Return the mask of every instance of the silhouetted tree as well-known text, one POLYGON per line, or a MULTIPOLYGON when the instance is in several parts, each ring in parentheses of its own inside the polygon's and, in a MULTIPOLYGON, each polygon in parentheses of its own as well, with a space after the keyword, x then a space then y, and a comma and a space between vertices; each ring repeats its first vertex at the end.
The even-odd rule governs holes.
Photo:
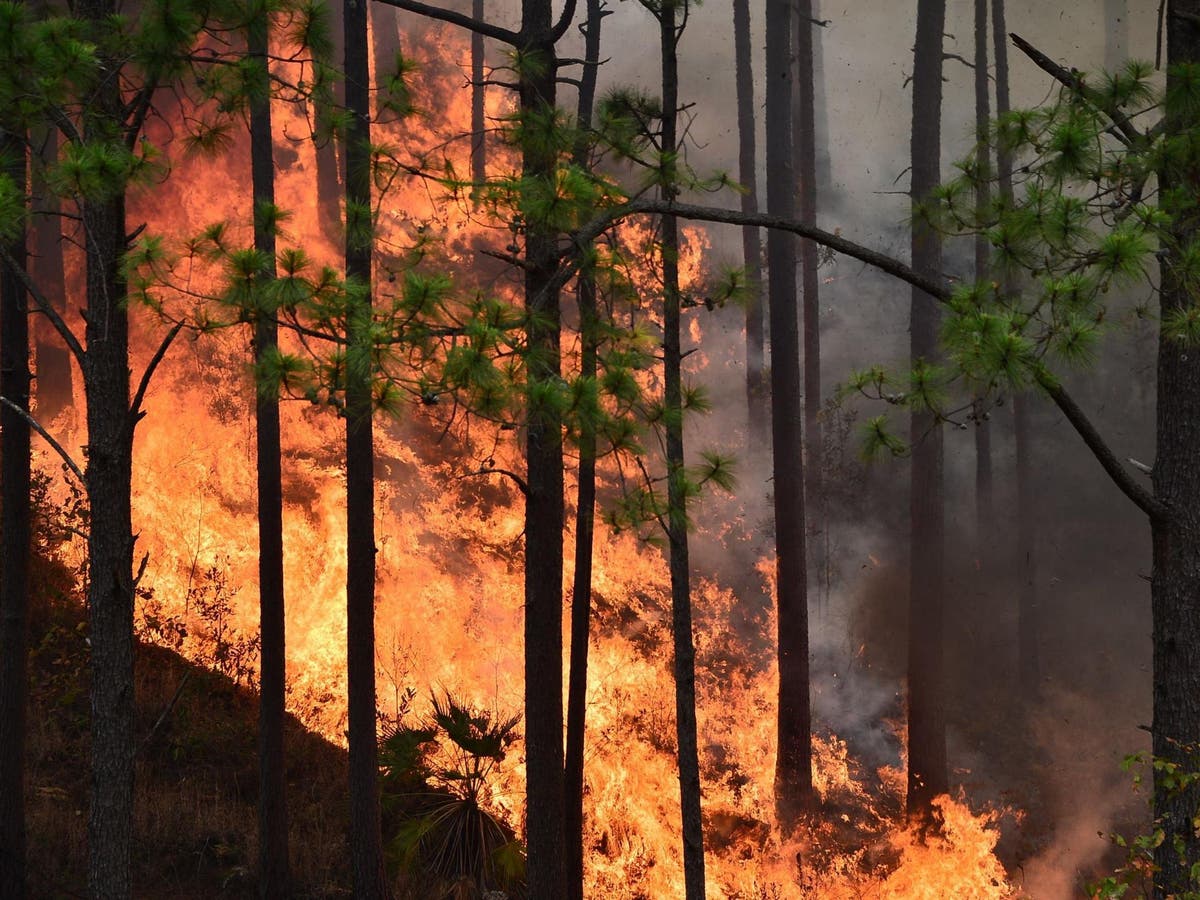
MULTIPOLYGON (((808 606, 804 482, 802 390, 795 237, 775 229, 767 235, 768 295, 771 341, 771 409, 776 558, 778 666, 779 670, 778 743, 775 776, 776 811, 782 828, 789 831, 812 802, 811 718, 808 645, 808 606)), ((794 67, 792 63, 793 7, 791 0, 767 0, 766 9, 766 148, 768 215, 783 219, 794 219, 796 188, 791 118, 794 67)))
MULTIPOLYGON (((276 392, 255 386, 257 510, 259 537, 260 660, 259 771, 259 895, 266 900, 289 897, 288 825, 283 733, 286 689, 285 607, 284 603, 281 450, 279 401, 276 392)), ((248 62, 253 66, 255 83, 249 97, 249 116, 255 250, 261 254, 262 268, 259 274, 263 290, 276 273, 275 186, 270 78, 268 55, 269 19, 265 14, 253 17, 247 25, 248 62)), ((257 370, 278 350, 278 328, 273 312, 260 304, 254 323, 254 350, 257 370)))
MULTIPOLYGON (((0 508, 0 752, 0 896, 21 900, 26 896, 26 833, 24 776, 28 690, 28 638, 31 535, 29 398, 30 393, 29 338, 26 290, 18 268, 26 265, 25 229, 23 223, 6 239, 8 264, 0 266, 0 508)), ((27 181, 25 136, 22 125, 0 112, 0 161, 7 176, 24 191, 27 181)))
POLYGON ((369 49, 367 5, 359 0, 346 0, 343 7, 346 110, 348 114, 344 144, 346 164, 346 272, 348 295, 345 373, 347 532, 347 638, 350 847, 355 896, 369 900, 391 896, 383 861, 377 758, 374 607, 376 570, 372 374, 372 225, 369 49))
MULTIPOLYGON (((914 408, 911 419, 912 469, 910 512, 910 577, 908 659, 908 777, 907 810, 910 817, 925 816, 934 797, 948 790, 945 736, 945 704, 943 678, 944 591, 943 438, 935 412, 914 408)), ((911 195, 914 205, 926 199, 940 182, 940 141, 945 0, 919 0, 914 64, 911 154, 911 195)), ((913 289, 911 305, 911 355, 915 373, 927 372, 937 361, 940 317, 937 301, 922 290, 913 289)), ((912 241, 912 268, 933 279, 941 276, 941 235, 919 215, 914 218, 912 241)))
MULTIPOLYGON (((754 444, 753 436, 763 437, 767 428, 766 389, 764 374, 764 327, 762 303, 762 251, 759 229, 746 225, 742 230, 743 260, 746 277, 745 323, 746 333, 746 389, 750 443, 754 444)), ((741 199, 741 209, 748 214, 758 213, 756 144, 753 67, 751 44, 751 23, 748 0, 733 0, 738 131, 739 139, 739 180, 744 190, 741 199)))
MULTIPOLYGON (((565 802, 564 813, 567 900, 583 900, 584 757, 586 734, 586 705, 592 595, 593 551, 595 517, 597 436, 593 412, 582 417, 578 444, 579 460, 576 514, 574 570, 571 608, 564 783, 565 802)), ((602 0, 587 0, 584 34, 585 42, 584 67, 581 73, 577 111, 578 136, 572 162, 582 167, 588 166, 591 143, 586 133, 591 126, 598 70, 602 21, 606 14, 602 0)), ((579 273, 576 286, 580 323, 580 378, 596 379, 599 317, 594 274, 586 269, 579 273)))
MULTIPOLYGON (((817 243, 801 238, 799 245, 802 277, 804 386, 804 460, 806 525, 818 548, 827 547, 824 536, 827 526, 822 486, 823 456, 823 441, 819 414, 821 410, 820 316, 818 260, 817 243)), ((816 226, 818 195, 815 105, 817 85, 814 64, 814 13, 812 0, 797 0, 794 55, 797 71, 794 100, 793 137, 798 187, 798 214, 800 222, 816 226)), ((828 567, 822 552, 817 570, 823 574, 828 567)))
MULTIPOLYGON (((974 402, 974 436, 976 461, 975 484, 976 510, 976 559, 982 561, 990 555, 990 548, 994 545, 991 434, 991 430, 986 405, 980 398, 974 402)), ((974 73, 976 139, 979 144, 977 158, 990 166, 991 154, 989 147, 990 89, 988 70, 988 0, 974 0, 974 73)), ((975 280, 980 281, 987 277, 990 266, 990 246, 986 234, 982 232, 975 236, 974 245, 975 280)), ((976 184, 976 205, 982 214, 990 200, 990 183, 986 177, 981 177, 976 184)))

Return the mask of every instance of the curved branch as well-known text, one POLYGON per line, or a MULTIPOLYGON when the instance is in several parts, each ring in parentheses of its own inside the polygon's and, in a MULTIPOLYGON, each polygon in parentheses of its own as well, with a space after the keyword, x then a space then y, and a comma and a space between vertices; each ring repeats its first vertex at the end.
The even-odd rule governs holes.
POLYGON ((62 459, 86 490, 86 481, 83 471, 76 462, 60 443, 23 407, 7 397, 0 396, 0 404, 14 412, 45 440, 62 459))
POLYGON ((0 246, 0 259, 17 277, 28 294, 34 301, 40 312, 47 317, 78 363, 82 367, 84 363, 84 350, 77 337, 49 300, 29 275, 25 268, 16 261, 5 247, 0 246))
POLYGON ((184 326, 184 322, 177 322, 163 338, 146 368, 143 372, 130 409, 130 422, 135 423, 143 416, 141 407, 153 375, 173 342, 184 326))
POLYGON ((577 0, 567 0, 559 20, 552 30, 551 35, 552 42, 556 42, 563 37, 567 30, 570 26, 574 18, 577 4, 577 0))
MULTIPOLYGON (((573 236, 574 246, 572 253, 579 252, 617 221, 631 215, 668 214, 684 219, 735 225, 777 229, 793 233, 867 264, 925 292, 942 303, 948 303, 952 295, 951 287, 943 280, 926 276, 899 260, 834 234, 800 222, 760 213, 745 213, 737 210, 678 203, 654 199, 638 199, 606 211, 573 236)), ((1055 403, 1115 484, 1134 504, 1154 521, 1169 517, 1170 509, 1134 478, 1131 472, 1124 467, 1074 398, 1046 372, 1036 374, 1037 383, 1055 403)))
POLYGON ((518 33, 483 21, 478 21, 470 16, 414 0, 376 0, 376 1, 402 10, 419 14, 437 20, 452 24, 514 46, 522 39, 518 33))
POLYGON ((1170 515, 1169 507, 1146 489, 1118 459, 1094 425, 1075 401, 1059 384, 1047 375, 1039 375, 1037 381, 1075 429, 1117 487, 1153 521, 1162 521, 1170 515))

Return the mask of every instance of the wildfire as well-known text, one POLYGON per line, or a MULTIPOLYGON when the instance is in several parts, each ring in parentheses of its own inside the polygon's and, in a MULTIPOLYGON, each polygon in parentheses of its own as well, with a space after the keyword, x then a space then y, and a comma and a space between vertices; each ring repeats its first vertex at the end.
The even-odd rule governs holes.
MULTIPOLYGON (((973 812, 964 798, 939 798, 941 830, 929 835, 904 827, 886 797, 897 781, 878 771, 868 783, 842 740, 831 736, 816 740, 816 787, 833 812, 798 844, 781 843, 774 819, 772 796, 776 689, 769 615, 751 653, 729 627, 741 598, 712 580, 700 580, 696 590, 699 710, 711 897, 1001 898, 1015 894, 995 856, 997 814, 973 812), (852 820, 872 843, 852 846, 840 826, 852 820), (797 871, 796 858, 822 863, 797 871)), ((457 454, 491 455, 499 468, 520 469, 516 445, 439 444, 437 429, 419 418, 378 430, 378 664, 382 712, 394 716, 404 689, 449 689, 469 702, 511 714, 522 698, 521 494, 502 474, 465 472, 457 454)), ((137 437, 134 510, 138 553, 148 555, 138 614, 148 637, 165 640, 162 622, 185 626, 173 639, 183 652, 207 659, 204 642, 219 625, 227 636, 252 636, 257 624, 256 564, 249 334, 233 327, 172 353, 156 378, 137 437)), ((598 528, 595 565, 596 616, 588 691, 587 824, 587 895, 617 900, 679 896, 682 879, 670 659, 668 574, 660 553, 629 534, 598 528)), ((345 515, 340 467, 341 423, 328 411, 300 401, 284 404, 287 633, 292 711, 334 741, 344 739, 345 515)), ((469 100, 457 62, 468 55, 457 35, 432 26, 422 43, 422 71, 438 75, 414 81, 415 103, 427 112, 387 136, 399 146, 444 146, 463 171, 469 147, 446 138, 469 131, 469 100)), ((447 257, 470 261, 475 244, 494 242, 498 230, 480 221, 466 201, 449 203, 425 183, 397 181, 381 226, 383 244, 403 245, 417 227, 436 227, 448 241, 447 257)), ((188 233, 216 220, 248 221, 247 198, 219 191, 191 191, 186 185, 222 181, 190 176, 216 164, 229 170, 228 185, 242 181, 249 162, 236 153, 219 161, 188 160, 154 193, 153 209, 169 210, 170 222, 158 222, 150 207, 136 211, 156 228, 188 233)), ((278 173, 280 205, 295 212, 286 229, 304 239, 313 255, 336 260, 338 248, 324 244, 311 202, 316 160, 311 143, 280 137, 294 159, 278 173)), ((498 773, 490 801, 514 826, 520 822, 524 777, 519 746, 498 773)), ((688 228, 681 261, 685 291, 699 285, 708 241, 703 231, 688 228)), ((278 105, 280 135, 304 134, 301 112, 278 105)), ((649 239, 648 225, 629 225, 620 238, 633 251, 649 239)), ((144 360, 154 350, 154 328, 143 327, 138 352, 144 360)), ((635 271, 634 282, 653 293, 652 274, 635 271)), ((491 98, 489 115, 501 116, 503 100, 491 98)), ((702 326, 695 319, 691 338, 698 343, 702 326)), ((488 284, 501 292, 509 275, 488 284)))

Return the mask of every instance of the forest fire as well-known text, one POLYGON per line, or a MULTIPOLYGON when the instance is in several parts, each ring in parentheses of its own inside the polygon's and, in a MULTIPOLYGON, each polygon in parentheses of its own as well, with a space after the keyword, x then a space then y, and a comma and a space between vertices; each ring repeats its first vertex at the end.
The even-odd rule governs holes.
MULTIPOLYGON (((497 86, 486 91, 488 185, 471 184, 472 91, 462 88, 471 41, 456 25, 395 18, 394 9, 374 8, 372 82, 378 85, 372 137, 375 308, 399 318, 411 275, 443 306, 439 319, 420 303, 409 321, 426 342, 381 339, 367 355, 391 380, 375 394, 375 663, 379 733, 392 736, 428 725, 431 705, 456 703, 493 723, 521 716, 526 701, 526 570, 529 420, 512 411, 532 377, 532 325, 518 338, 504 330, 536 271, 522 253, 534 227, 521 204, 526 158, 507 142, 519 121, 517 101, 497 86), (465 390, 426 375, 457 353, 477 363, 475 339, 496 354, 485 363, 519 386, 472 409, 465 390)), ((907 580, 908 559, 891 566, 876 546, 824 547, 822 597, 812 603, 813 695, 832 690, 845 659, 872 696, 859 714, 837 718, 818 702, 811 726, 813 802, 793 829, 780 801, 781 628, 770 505, 778 481, 764 462, 765 431, 739 410, 716 409, 713 425, 687 423, 688 461, 705 451, 704 495, 678 516, 694 528, 689 580, 707 896, 731 900, 992 899, 1033 896, 1005 864, 1030 858, 1041 848, 997 849, 1026 815, 999 792, 951 783, 924 815, 910 814, 905 688, 892 670, 875 672, 871 635, 889 629, 898 610, 860 598, 873 571, 907 580), (709 502, 709 487, 726 486, 718 453, 741 454, 748 490, 709 502), (868 575, 836 581, 829 555, 868 575)), ((607 278, 597 407, 612 418, 644 416, 596 460, 598 509, 593 545, 583 801, 584 897, 632 900, 686 896, 674 636, 678 620, 668 555, 676 511, 656 504, 678 477, 667 457, 671 416, 710 406, 708 394, 687 394, 679 411, 644 397, 666 394, 667 267, 677 264, 684 376, 723 397, 748 385, 742 275, 722 275, 722 238, 704 225, 683 224, 678 252, 665 251, 658 219, 633 217, 601 230, 586 249, 562 238, 555 251, 576 269, 562 278, 561 397, 564 410, 589 351, 583 306, 573 302, 590 266, 607 278), (622 383, 608 391, 605 352, 623 361, 622 383)), ((259 511, 256 507, 254 313, 230 300, 241 251, 255 240, 247 148, 235 141, 221 153, 172 156, 168 174, 129 191, 128 216, 139 241, 126 275, 144 302, 132 317, 132 370, 152 369, 133 443, 134 631, 141 641, 166 647, 252 688, 259 680, 259 511), (160 361, 161 336, 174 324, 181 336, 160 361)), ((309 729, 341 747, 348 744, 347 485, 345 454, 352 340, 323 332, 349 305, 308 323, 293 309, 280 312, 283 519, 288 711, 309 729)), ((280 210, 277 260, 291 260, 296 278, 342 284, 348 226, 330 221, 317 182, 347 183, 345 148, 314 137, 315 101, 273 101, 275 193, 280 210)), ((623 173, 589 182, 589 208, 567 168, 547 190, 569 232, 629 196, 650 196, 661 171, 641 182, 636 153, 671 158, 649 133, 605 146, 603 164, 623 173)), ((527 834, 527 744, 522 719, 471 795, 506 837, 527 834)), ((587 419, 556 410, 566 441, 562 633, 571 633, 578 493, 587 419)), ((74 404, 45 424, 76 460, 90 455, 83 383, 76 378, 74 404)), ((34 466, 52 480, 51 497, 69 510, 81 491, 48 447, 35 444, 34 466)), ((185 112, 147 117, 146 144, 171 145, 185 112)), ((64 262, 69 294, 85 282, 85 252, 68 246, 64 262)), ((834 406, 821 415, 827 442, 847 439, 851 419, 834 406)), ((305 63, 275 61, 281 84, 316 78, 305 63)), ((444 746, 417 760, 463 781, 444 746)), ((92 548, 79 536, 62 551, 84 573, 92 548)), ((62 315, 79 331, 92 324, 74 300, 62 315)), ((836 290, 854 279, 840 272, 821 281, 836 290)), ((900 455, 873 420, 866 432, 900 455)))

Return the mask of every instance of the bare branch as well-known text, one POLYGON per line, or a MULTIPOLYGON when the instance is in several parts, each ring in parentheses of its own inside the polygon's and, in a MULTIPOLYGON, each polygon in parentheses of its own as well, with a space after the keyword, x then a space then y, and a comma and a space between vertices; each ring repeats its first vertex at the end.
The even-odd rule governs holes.
POLYGON ((131 421, 135 423, 142 416, 141 407, 152 376, 161 362, 169 348, 184 326, 182 322, 177 322, 169 331, 160 343, 154 355, 149 362, 141 377, 137 390, 130 408, 131 421))
POLYGON ((414 0, 376 0, 376 1, 402 10, 419 14, 437 20, 446 22, 483 35, 507 44, 515 46, 522 40, 519 33, 482 21, 478 21, 470 16, 414 0))
POLYGON ((0 258, 11 271, 15 273, 30 297, 32 297, 40 312, 45 315, 62 338, 80 366, 84 363, 84 351, 76 336, 67 325, 50 301, 31 278, 26 270, 11 255, 5 246, 0 245, 0 258))
POLYGON ((1038 382, 1063 413, 1119 489, 1154 522, 1167 519, 1170 509, 1135 479, 1128 469, 1123 466, 1093 424, 1071 396, 1054 380, 1046 372, 1038 376, 1038 382))
POLYGON ((0 396, 0 404, 12 410, 42 437, 61 458, 82 485, 87 486, 83 471, 61 444, 24 408, 7 397, 0 396))
POLYGON ((1028 56, 1034 63, 1069 89, 1108 117, 1119 132, 1119 137, 1130 143, 1143 142, 1145 137, 1118 108, 1099 92, 1087 86, 1082 75, 1078 70, 1065 68, 1052 60, 1016 33, 1010 33, 1010 37, 1016 47, 1028 56))

